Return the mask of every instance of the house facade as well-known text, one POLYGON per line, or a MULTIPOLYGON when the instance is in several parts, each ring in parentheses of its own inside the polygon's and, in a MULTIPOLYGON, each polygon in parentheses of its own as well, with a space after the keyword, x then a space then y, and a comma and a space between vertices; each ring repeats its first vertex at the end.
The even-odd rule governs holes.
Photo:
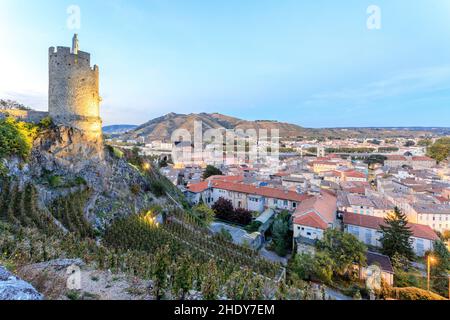
POLYGON ((414 169, 429 169, 434 167, 438 163, 434 159, 424 156, 413 156, 393 155, 389 155, 384 163, 386 166, 393 167, 397 167, 408 166, 414 169))
MULTIPOLYGON (((381 247, 380 239, 382 238, 381 226, 386 225, 384 219, 376 217, 350 213, 344 213, 343 218, 344 228, 345 232, 352 234, 362 242, 369 246, 376 247, 381 247)), ((409 223, 409 226, 413 234, 410 238, 414 253, 418 256, 424 256, 427 251, 434 249, 434 242, 438 240, 439 238, 435 232, 430 227, 423 225, 409 223)))
POLYGON ((187 186, 187 196, 193 205, 201 201, 210 207, 221 198, 231 201, 235 209, 242 208, 254 212, 262 213, 267 209, 295 211, 301 203, 310 197, 310 196, 293 191, 286 190, 267 187, 262 187, 244 183, 243 182, 226 181, 219 178, 187 186))
POLYGON ((293 215, 293 227, 294 239, 299 239, 304 238, 312 240, 321 240, 325 231, 329 228, 335 228, 337 225, 337 200, 336 196, 323 191, 321 195, 308 199, 301 203, 293 215))

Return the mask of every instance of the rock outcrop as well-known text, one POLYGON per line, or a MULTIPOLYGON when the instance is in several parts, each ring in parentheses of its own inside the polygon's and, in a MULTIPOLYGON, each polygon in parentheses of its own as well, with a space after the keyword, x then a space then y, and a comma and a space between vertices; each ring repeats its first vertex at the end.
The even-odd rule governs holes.
POLYGON ((43 296, 38 292, 36 290, 33 286, 26 282, 15 276, 7 270, 4 267, 0 266, 0 300, 42 300, 43 296))
POLYGON ((55 126, 40 133, 34 143, 30 159, 25 164, 20 158, 11 158, 4 164, 9 172, 22 187, 31 181, 36 187, 38 192, 40 205, 42 209, 48 208, 55 199, 89 188, 91 194, 84 211, 87 219, 95 226, 102 228, 115 218, 126 216, 147 209, 154 204, 155 198, 150 191, 149 180, 136 168, 129 164, 126 160, 113 155, 100 141, 90 141, 81 130, 62 126, 55 126), (131 187, 138 192, 132 192, 131 187), (58 183, 49 183, 53 180, 58 183))

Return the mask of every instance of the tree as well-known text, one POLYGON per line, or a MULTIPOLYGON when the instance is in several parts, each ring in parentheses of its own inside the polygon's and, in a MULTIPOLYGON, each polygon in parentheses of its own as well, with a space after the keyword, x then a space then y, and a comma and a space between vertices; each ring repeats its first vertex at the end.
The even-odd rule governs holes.
POLYGON ((307 281, 318 280, 329 285, 332 281, 334 266, 334 262, 328 253, 318 251, 314 256, 310 254, 303 253, 303 254, 296 255, 291 266, 292 271, 301 279, 307 281))
POLYGON ((11 185, 9 179, 5 178, 4 178, 0 181, 2 182, 0 198, 0 218, 6 218, 10 199, 10 191, 11 185))
POLYGON ((213 210, 206 205, 204 204, 200 204, 193 208, 194 215, 196 216, 207 224, 209 225, 214 220, 215 214, 214 210, 213 210))
POLYGON ((275 252, 280 256, 284 257, 287 253, 287 249, 290 245, 291 241, 290 242, 289 217, 289 212, 283 212, 277 216, 272 227, 272 232, 275 252))
POLYGON ((429 156, 434 159, 438 162, 442 162, 450 156, 450 138, 442 138, 437 140, 436 141, 436 142, 428 148, 428 156, 429 156))
POLYGON ((418 142, 418 146, 425 147, 430 147, 428 146, 432 145, 432 140, 430 139, 423 139, 418 142))
POLYGON ((367 247, 355 237, 348 233, 333 229, 329 229, 325 231, 322 241, 321 239, 316 245, 318 250, 321 251, 326 252, 334 263, 334 270, 338 275, 342 276, 352 271, 354 265, 364 266, 366 262, 367 247))
POLYGON ((442 234, 442 238, 445 242, 446 241, 450 240, 450 230, 445 230, 442 234))
POLYGON ((292 270, 295 274, 297 274, 300 279, 310 281, 315 275, 315 270, 314 257, 310 254, 303 253, 301 254, 297 254, 294 258, 291 266, 292 270))
POLYGON ((411 240, 412 232, 409 227, 406 215, 402 213, 399 208, 395 208, 394 214, 390 216, 385 219, 385 225, 380 226, 383 235, 380 240, 382 247, 382 253, 391 257, 397 254, 406 258, 410 260, 414 259, 415 255, 413 251, 411 240))
POLYGON ((217 202, 212 206, 213 211, 215 212, 216 216, 218 219, 230 221, 230 220, 234 214, 234 210, 233 205, 231 201, 223 198, 219 198, 217 202))
POLYGON ((212 176, 221 175, 223 175, 222 171, 214 166, 208 165, 205 170, 205 171, 203 175, 203 179, 205 180, 212 176))
POLYGON ((433 290, 442 295, 448 295, 448 277, 450 270, 450 253, 446 247, 445 243, 441 241, 436 241, 434 245, 434 249, 431 256, 435 257, 436 263, 431 269, 432 282, 432 286, 433 290))
POLYGON ((410 147, 415 146, 415 142, 413 140, 409 140, 403 145, 406 147, 410 147))
POLYGON ((235 210, 233 215, 231 221, 242 225, 249 225, 252 221, 253 217, 251 212, 248 210, 241 208, 239 208, 235 210))

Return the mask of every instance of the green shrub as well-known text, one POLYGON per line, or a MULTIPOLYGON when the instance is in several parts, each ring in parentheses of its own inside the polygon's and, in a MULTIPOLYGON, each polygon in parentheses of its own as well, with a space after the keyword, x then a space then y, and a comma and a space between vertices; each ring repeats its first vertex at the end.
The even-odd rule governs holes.
POLYGON ((87 181, 84 178, 80 177, 76 177, 74 180, 74 182, 75 186, 86 185, 87 185, 87 181))
POLYGON ((48 116, 44 118, 39 122, 39 127, 42 129, 48 129, 54 126, 54 124, 52 118, 49 116, 48 116))
POLYGON ((165 195, 165 187, 163 183, 159 181, 152 181, 150 186, 151 188, 152 193, 157 197, 161 197, 165 195))
POLYGON ((391 297, 395 299, 402 300, 447 300, 447 299, 437 294, 421 289, 413 287, 407 287, 405 288, 392 288, 390 294, 391 297))
POLYGON ((139 184, 134 184, 130 186, 130 190, 133 195, 135 196, 139 195, 140 191, 141 193, 141 188, 139 184))
POLYGON ((249 225, 245 227, 245 230, 249 233, 257 232, 261 226, 262 224, 262 223, 258 221, 254 221, 249 224, 249 225))
POLYGON ((113 154, 116 158, 121 159, 124 157, 124 153, 120 150, 116 148, 113 147, 112 150, 113 148, 113 154))
POLYGON ((62 180, 60 176, 53 175, 48 177, 48 182, 51 188, 57 188, 61 186, 62 186, 62 180))
POLYGON ((9 117, 0 121, 0 159, 12 156, 18 156, 24 159, 28 157, 31 152, 33 142, 36 137, 38 133, 38 128, 31 124, 23 122, 19 122, 9 117))
POLYGON ((8 171, 8 170, 4 164, 0 161, 0 178, 4 178, 7 177, 8 171))
POLYGON ((215 212, 206 205, 205 204, 201 204, 193 208, 193 211, 194 215, 207 224, 209 224, 213 221, 215 216, 215 212))
POLYGON ((70 290, 72 291, 69 291, 66 295, 69 300, 81 300, 81 296, 79 292, 74 290, 70 290))

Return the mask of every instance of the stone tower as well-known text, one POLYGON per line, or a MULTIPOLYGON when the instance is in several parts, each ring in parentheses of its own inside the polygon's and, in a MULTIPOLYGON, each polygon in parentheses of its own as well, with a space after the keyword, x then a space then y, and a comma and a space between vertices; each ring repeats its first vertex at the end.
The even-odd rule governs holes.
POLYGON ((66 47, 49 48, 49 115, 57 125, 63 125, 81 130, 89 140, 98 141, 102 140, 102 123, 99 112, 99 107, 101 99, 99 95, 99 69, 97 65, 91 68, 90 61, 90 54, 79 50, 78 36, 75 34, 72 41, 72 48, 66 47))

